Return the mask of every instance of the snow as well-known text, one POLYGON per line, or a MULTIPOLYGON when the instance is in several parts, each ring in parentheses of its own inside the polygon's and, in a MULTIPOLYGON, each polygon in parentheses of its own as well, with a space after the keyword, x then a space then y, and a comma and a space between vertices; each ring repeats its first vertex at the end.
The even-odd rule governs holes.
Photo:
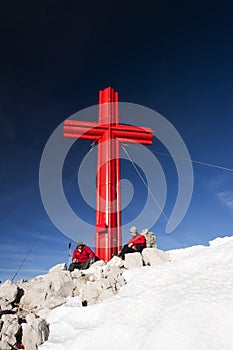
POLYGON ((82 307, 78 297, 69 299, 66 304, 51 311, 47 316, 47 320, 50 324, 50 336, 48 341, 39 347, 39 350, 93 349, 98 350, 140 349, 179 350, 229 350, 233 348, 233 237, 226 237, 210 242, 210 247, 198 246, 169 251, 171 261, 155 267, 144 267, 127 271, 123 274, 128 283, 121 289, 119 294, 96 305, 82 307))

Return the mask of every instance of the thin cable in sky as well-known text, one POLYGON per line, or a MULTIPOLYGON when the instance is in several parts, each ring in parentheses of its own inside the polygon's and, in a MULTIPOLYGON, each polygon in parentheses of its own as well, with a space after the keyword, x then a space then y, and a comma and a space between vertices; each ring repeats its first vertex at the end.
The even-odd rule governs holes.
POLYGON ((160 210, 160 211, 164 217, 167 222, 168 222, 168 219, 166 215, 162 209, 154 195, 149 187, 138 170, 133 161, 126 150, 124 146, 122 146, 122 148, 124 151, 126 155, 132 164, 138 175, 143 183, 147 189, 148 191, 155 203, 158 207, 160 210))
MULTIPOLYGON (((126 155, 132 164, 138 175, 143 183, 147 189, 152 198, 158 207, 160 211, 164 218, 165 218, 166 222, 168 222, 168 219, 162 208, 160 206, 157 200, 147 184, 138 170, 133 161, 129 155, 127 151, 124 146, 125 145, 122 145, 122 149, 123 149, 126 155)), ((184 249, 185 247, 185 245, 183 243, 180 238, 176 237, 176 238, 179 242, 184 249)))
MULTIPOLYGON (((156 151, 154 151, 152 152, 158 154, 172 158, 175 158, 187 161, 201 165, 206 166, 207 166, 223 170, 231 172, 233 172, 233 169, 225 167, 210 163, 206 162, 204 162, 196 160, 185 158, 178 156, 172 155, 167 153, 156 151)), ((132 145, 124 144, 124 146, 130 147, 132 145)), ((132 147, 136 148, 135 146, 132 147)))
POLYGON ((23 259, 14 275, 11 280, 13 282, 18 273, 21 269, 24 263, 30 254, 32 250, 39 238, 38 236, 34 241, 31 247, 28 252, 23 259))
POLYGON ((172 158, 175 158, 187 161, 194 163, 200 164, 200 165, 212 167, 227 171, 233 172, 233 169, 209 163, 195 160, 185 158, 178 156, 171 155, 166 153, 155 151, 154 153, 160 154, 161 155, 168 156, 172 158))
MULTIPOLYGON (((0 224, 3 221, 10 215, 19 209, 23 203, 27 202, 29 200, 33 197, 34 193, 30 196, 25 198, 20 201, 13 207, 0 217, 0 224)), ((34 189, 33 193, 35 191, 34 189)))

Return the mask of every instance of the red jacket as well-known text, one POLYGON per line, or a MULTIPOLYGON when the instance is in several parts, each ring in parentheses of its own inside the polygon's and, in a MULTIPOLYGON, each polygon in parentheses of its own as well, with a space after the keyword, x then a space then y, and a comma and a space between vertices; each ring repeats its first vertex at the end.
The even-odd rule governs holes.
POLYGON ((133 247, 136 249, 137 244, 141 244, 143 247, 144 249, 146 246, 146 239, 144 235, 139 234, 137 235, 136 236, 131 238, 128 242, 127 244, 129 245, 129 244, 133 243, 133 247))
POLYGON ((78 251, 80 250, 76 248, 73 253, 72 260, 73 263, 75 258, 76 259, 78 260, 76 262, 84 263, 87 262, 89 258, 92 259, 93 259, 95 255, 94 253, 88 246, 84 245, 81 249, 81 251, 78 251))

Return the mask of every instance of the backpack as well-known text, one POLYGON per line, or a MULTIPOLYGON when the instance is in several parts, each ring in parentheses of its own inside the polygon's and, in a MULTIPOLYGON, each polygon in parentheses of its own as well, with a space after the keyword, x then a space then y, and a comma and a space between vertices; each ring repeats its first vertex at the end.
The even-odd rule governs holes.
POLYGON ((156 248, 157 246, 156 241, 156 237, 154 233, 153 232, 149 232, 147 228, 145 228, 142 230, 142 234, 145 236, 146 240, 146 248, 156 248))

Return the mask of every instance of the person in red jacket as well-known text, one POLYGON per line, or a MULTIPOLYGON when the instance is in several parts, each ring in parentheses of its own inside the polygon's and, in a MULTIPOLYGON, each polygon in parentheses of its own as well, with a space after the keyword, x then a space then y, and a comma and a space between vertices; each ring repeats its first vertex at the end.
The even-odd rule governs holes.
POLYGON ((125 244, 122 250, 119 254, 118 256, 122 258, 124 261, 125 257, 125 254, 129 253, 140 252, 141 254, 142 250, 146 247, 146 239, 144 235, 139 234, 137 228, 135 227, 131 227, 130 231, 130 235, 133 237, 127 242, 129 243, 125 244))
POLYGON ((77 246, 73 253, 72 260, 72 262, 69 267, 69 271, 71 271, 71 272, 75 269, 87 269, 94 260, 95 256, 94 252, 86 245, 80 240, 77 241, 77 246))

